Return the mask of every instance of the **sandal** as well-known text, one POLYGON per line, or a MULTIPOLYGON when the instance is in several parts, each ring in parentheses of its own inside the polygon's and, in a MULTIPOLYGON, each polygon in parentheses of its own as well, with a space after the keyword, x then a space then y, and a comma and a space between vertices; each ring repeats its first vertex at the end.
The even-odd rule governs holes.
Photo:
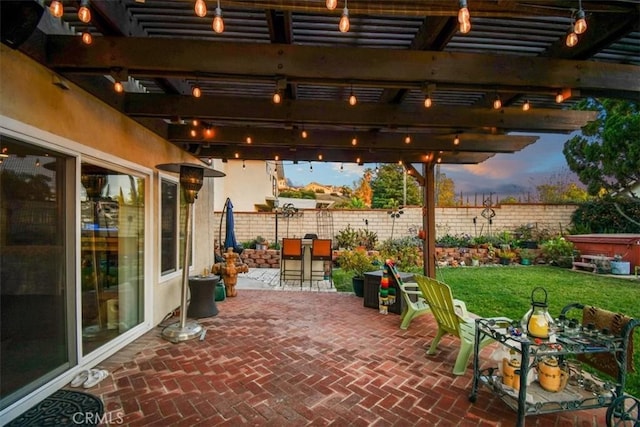
POLYGON ((88 380, 90 374, 90 370, 83 370, 78 373, 73 379, 70 384, 71 387, 79 387, 88 380))
POLYGON ((92 369, 89 374, 88 379, 84 382, 83 387, 86 388, 90 388, 96 385, 109 376, 109 374, 107 370, 92 369))

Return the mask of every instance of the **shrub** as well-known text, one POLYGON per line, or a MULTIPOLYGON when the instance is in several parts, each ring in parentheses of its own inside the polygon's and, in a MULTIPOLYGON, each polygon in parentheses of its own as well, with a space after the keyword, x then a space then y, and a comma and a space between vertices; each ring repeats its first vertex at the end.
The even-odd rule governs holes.
POLYGON ((634 223, 626 218, 619 212, 618 207, 628 218, 640 218, 640 200, 634 199, 630 197, 622 197, 614 198, 608 197, 583 203, 576 209, 572 216, 572 220, 575 229, 579 229, 581 233, 640 233, 640 225, 634 223))
POLYGON ((541 247, 541 252, 546 262, 562 267, 571 267, 575 248, 573 243, 561 237, 556 237, 545 242, 541 247))
POLYGON ((397 239, 388 239, 381 244, 378 248, 383 259, 391 259, 395 261, 399 269, 405 270, 411 267, 419 267, 423 265, 422 258, 422 250, 423 244, 421 240, 414 236, 397 239))
POLYGON ((366 272, 376 270, 375 263, 381 263, 378 257, 374 255, 369 255, 367 251, 362 249, 356 249, 354 250, 345 250, 338 258, 338 263, 341 269, 345 271, 354 273, 354 277, 363 278, 366 272))

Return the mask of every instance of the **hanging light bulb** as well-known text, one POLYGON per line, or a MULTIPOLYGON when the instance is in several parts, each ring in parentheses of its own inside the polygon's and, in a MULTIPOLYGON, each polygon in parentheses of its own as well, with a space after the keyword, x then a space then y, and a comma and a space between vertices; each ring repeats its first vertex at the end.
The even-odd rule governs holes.
POLYGON ((237 160, 239 158, 239 154, 240 153, 236 152, 235 151, 234 156, 237 160))
POLYGON ((311 161, 310 164, 310 172, 313 172, 313 169, 311 161))
POLYGON ((376 174, 380 173, 379 172, 379 168, 378 164, 376 164, 375 171, 376 174))
POLYGON ((356 158, 356 162, 359 166, 361 163, 361 158, 359 157, 356 158))
POLYGON ((214 129, 210 127, 206 127, 204 130, 204 137, 208 139, 213 137, 215 134, 214 129))
POLYGON ((282 97, 279 90, 276 90, 273 95, 272 98, 272 102, 275 104, 280 104, 282 100, 282 97))
POLYGON ((212 26, 214 31, 214 32, 219 34, 223 32, 224 30, 224 22, 222 16, 222 11, 220 7, 220 3, 219 0, 218 1, 217 6, 214 13, 214 18, 212 26))
POLYGON ((460 8, 458 14, 458 20, 460 27, 460 32, 464 34, 468 33, 471 30, 470 15, 467 5, 467 0, 459 0, 459 6, 460 8))
POLYGON ((399 160, 398 163, 398 165, 402 165, 403 164, 402 160, 399 160))
POLYGON ((425 108, 430 108, 432 105, 432 100, 430 96, 428 94, 425 98, 424 103, 425 108))
POLYGON ((191 137, 195 138, 197 136, 197 132, 196 129, 191 129, 190 134, 191 137))
POLYGON ((196 0, 194 8, 195 14, 199 17, 205 17, 207 13, 207 8, 206 4, 204 0, 196 0))
POLYGON ((411 136, 408 134, 407 134, 404 139, 405 144, 410 144, 411 142, 411 136))
POLYGON ((354 136, 351 141, 352 146, 356 146, 358 142, 356 137, 354 136))
POLYGON ((246 143, 248 144, 252 144, 252 140, 251 136, 247 136, 246 139, 246 143))
POLYGON ((502 107, 502 103, 500 98, 497 94, 493 102, 493 108, 496 109, 496 110, 501 108, 502 107))
POLYGON ((279 161, 279 155, 276 155, 274 158, 274 159, 276 162, 279 161))
POLYGON ((202 94, 201 88, 197 85, 195 85, 192 90, 192 95, 196 98, 200 98, 202 94))
POLYGON ((328 10, 334 10, 337 6, 337 0, 326 0, 326 6, 328 10))
POLYGON ((323 160, 323 156, 322 154, 318 154, 318 160, 322 161, 323 160))
POLYGON ((578 42, 578 37, 575 30, 575 25, 572 25, 570 30, 566 38, 566 42, 565 42, 567 47, 574 47, 578 42))
POLYGON ((192 122, 192 126, 197 127, 199 124, 199 120, 197 119, 193 119, 192 122))
POLYGON ((355 106, 357 103, 357 98, 354 93, 353 90, 353 85, 351 85, 351 89, 350 94, 348 101, 351 106, 355 106))
POLYGON ((308 135, 307 131, 303 128, 301 132, 301 137, 306 139, 308 136, 308 135))
POLYGON ((582 10, 581 4, 580 4, 578 12, 576 14, 576 21, 574 25, 574 30, 576 34, 583 34, 587 29, 587 24, 584 10, 582 10))
POLYGON ((40 167, 41 164, 39 158, 37 158, 35 164, 36 167, 40 167))
POLYGON ((339 30, 344 33, 348 32, 350 27, 349 17, 349 13, 347 5, 347 0, 345 0, 345 5, 339 24, 339 30))
POLYGON ((243 170, 246 169, 245 160, 242 161, 242 166, 243 170))
POLYGON ((82 0, 81 5, 78 11, 78 17, 82 23, 89 23, 91 20, 91 12, 88 6, 89 0, 82 0))
POLYGON ((523 104, 522 109, 524 111, 529 111, 531 107, 530 102, 527 98, 523 104))
POLYGON ((341 163, 340 170, 341 174, 343 172, 344 168, 343 163, 341 163))
POLYGON ((119 81, 116 81, 114 84, 114 89, 116 93, 120 93, 124 92, 124 88, 123 84, 119 81))
POLYGON ((59 18, 63 16, 64 11, 64 7, 61 1, 57 0, 53 0, 50 5, 49 10, 51 14, 52 15, 57 18, 59 18))
POLYGON ((441 157, 438 157, 437 159, 437 163, 441 163, 442 160, 441 157))
POLYGON ((93 40, 91 33, 90 34, 89 30, 85 30, 82 34, 82 42, 87 45, 91 45, 93 40))
POLYGON ((210 157, 209 157, 206 162, 207 162, 208 165, 211 165, 213 163, 213 159, 210 157))
POLYGON ((561 91, 558 91, 555 98, 556 103, 562 103, 564 101, 564 97, 561 91))
POLYGON ((456 135, 453 142, 455 146, 456 145, 459 145, 460 141, 460 139, 458 135, 456 135))

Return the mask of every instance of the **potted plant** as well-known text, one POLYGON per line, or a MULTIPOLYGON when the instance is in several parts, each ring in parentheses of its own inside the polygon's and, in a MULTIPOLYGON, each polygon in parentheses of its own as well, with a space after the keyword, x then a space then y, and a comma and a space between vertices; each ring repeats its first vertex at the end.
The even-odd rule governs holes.
POLYGON ((261 236, 257 236, 255 240, 255 246, 256 250, 264 250, 268 249, 268 242, 265 238, 261 236))
POLYGON ((549 240, 541 246, 542 254, 547 262, 553 265, 565 268, 571 268, 574 256, 574 252, 575 248, 573 243, 561 237, 556 237, 549 240))
POLYGON ((338 260, 339 267, 348 272, 353 273, 352 283, 355 295, 360 297, 364 297, 364 273, 377 269, 373 263, 376 259, 375 256, 370 256, 365 249, 355 249, 343 251, 338 260))
POLYGON ((531 249, 525 249, 527 248, 520 250, 520 254, 521 264, 524 265, 530 265, 536 257, 536 252, 531 249))
POLYGON ((512 251, 508 250, 503 250, 505 251, 500 251, 499 257, 500 261, 500 264, 505 265, 509 265, 513 261, 516 256, 516 253, 512 251))
POLYGON ((480 259, 482 258, 481 254, 477 253, 473 253, 472 255, 471 253, 472 266, 479 266, 480 264, 480 259))

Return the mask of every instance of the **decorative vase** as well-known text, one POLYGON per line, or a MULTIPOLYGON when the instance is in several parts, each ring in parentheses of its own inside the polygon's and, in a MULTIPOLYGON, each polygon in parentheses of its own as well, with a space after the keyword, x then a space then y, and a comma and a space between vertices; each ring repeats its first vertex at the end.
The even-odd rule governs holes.
POLYGON ((364 297, 364 278, 354 277, 353 276, 352 281, 353 290, 356 296, 360 297, 364 297))

